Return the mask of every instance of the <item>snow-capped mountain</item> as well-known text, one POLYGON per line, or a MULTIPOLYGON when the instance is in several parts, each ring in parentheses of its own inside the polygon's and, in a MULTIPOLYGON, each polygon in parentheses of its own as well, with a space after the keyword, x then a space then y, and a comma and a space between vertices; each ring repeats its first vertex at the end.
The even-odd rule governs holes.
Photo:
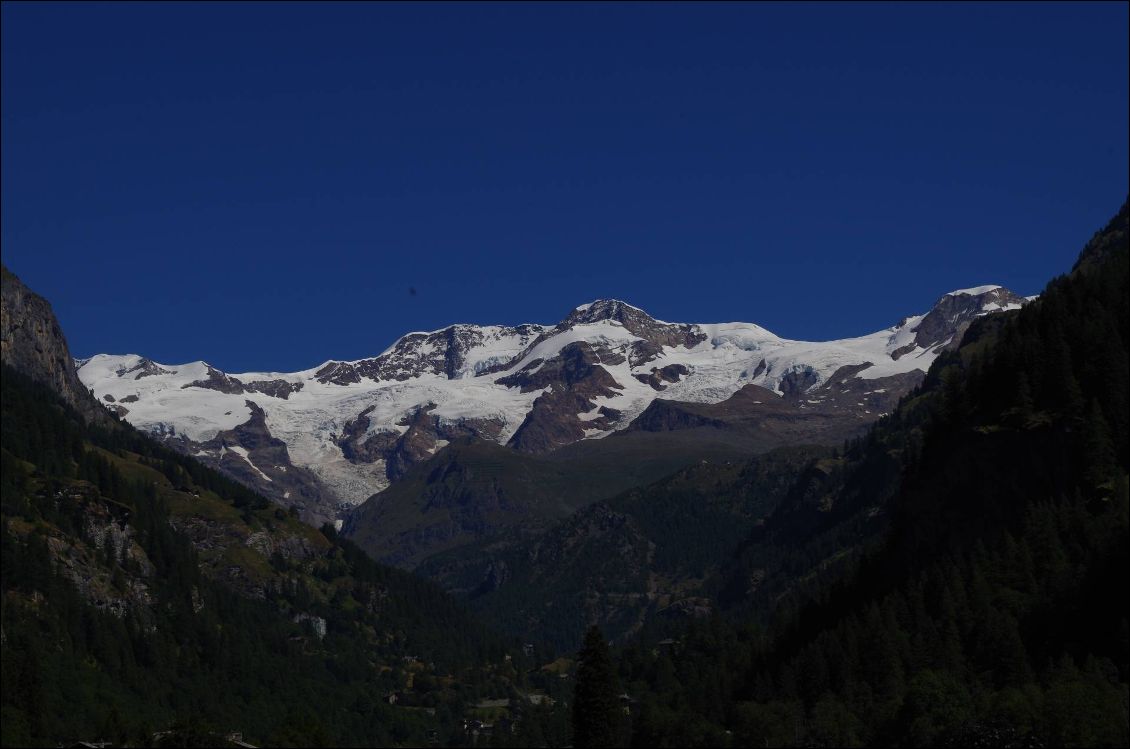
POLYGON ((984 286, 947 293, 926 313, 906 318, 890 328, 857 338, 820 342, 786 340, 753 323, 684 324, 664 322, 621 300, 600 300, 579 306, 554 327, 532 324, 514 327, 454 325, 438 331, 405 335, 379 356, 356 361, 333 361, 296 373, 225 373, 202 361, 179 365, 160 364, 138 355, 100 355, 76 361, 79 377, 107 406, 137 426, 236 476, 284 505, 296 504, 314 519, 328 519, 361 502, 455 438, 472 437, 493 441, 527 452, 546 452, 582 439, 599 438, 627 427, 657 399, 718 405, 750 385, 785 400, 858 411, 861 425, 890 408, 899 396, 914 386, 940 351, 957 340, 974 317, 1020 307, 1026 300, 999 286, 984 286))

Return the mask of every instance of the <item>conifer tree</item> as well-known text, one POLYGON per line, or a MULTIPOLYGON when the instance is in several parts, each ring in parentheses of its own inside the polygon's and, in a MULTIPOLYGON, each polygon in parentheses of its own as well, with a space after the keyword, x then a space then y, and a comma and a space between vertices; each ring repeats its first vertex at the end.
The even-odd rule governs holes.
POLYGON ((591 747, 611 747, 616 745, 618 736, 619 716, 613 669, 608 646, 600 629, 594 625, 586 632, 583 648, 580 653, 573 703, 573 744, 580 749, 591 747))

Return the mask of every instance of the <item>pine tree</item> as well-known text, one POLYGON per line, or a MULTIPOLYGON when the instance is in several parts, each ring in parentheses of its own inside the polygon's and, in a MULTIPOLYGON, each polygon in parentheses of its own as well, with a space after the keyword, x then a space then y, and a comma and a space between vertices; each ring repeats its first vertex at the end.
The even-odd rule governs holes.
POLYGON ((1086 462, 1085 477, 1089 489, 1096 490, 1111 479, 1115 472, 1116 460, 1115 451, 1108 427, 1101 408, 1097 400, 1092 400, 1085 425, 1086 462))
POLYGON ((599 627, 593 626, 587 631, 579 658, 573 704, 573 745, 579 748, 616 746, 619 732, 619 716, 613 668, 607 644, 599 627))

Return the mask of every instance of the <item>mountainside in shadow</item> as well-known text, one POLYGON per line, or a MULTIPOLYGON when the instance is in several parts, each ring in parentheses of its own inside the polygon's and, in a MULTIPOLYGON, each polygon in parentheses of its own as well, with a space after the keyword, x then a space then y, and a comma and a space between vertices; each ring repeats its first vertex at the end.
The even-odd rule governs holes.
POLYGON ((717 434, 677 435, 626 432, 598 441, 585 441, 548 455, 529 455, 502 446, 470 439, 453 442, 429 460, 412 468, 404 478, 364 503, 348 516, 341 531, 377 560, 412 569, 430 557, 449 550, 495 542, 503 544, 544 529, 582 507, 669 474, 693 462, 742 459, 755 449, 748 442, 734 441, 717 434))
POLYGON ((758 457, 696 462, 658 481, 588 505, 542 532, 510 533, 434 555, 415 569, 417 573, 441 583, 447 589, 468 597, 472 606, 486 621, 515 634, 535 633, 559 650, 576 649, 587 626, 598 624, 607 636, 622 641, 655 617, 677 623, 709 615, 715 610, 711 583, 726 560, 725 550, 733 549, 782 502, 801 470, 832 451, 826 447, 783 447, 758 457))
POLYGON ((1124 592, 1130 579, 1130 455, 1127 402, 1130 376, 1130 252, 1127 205, 1086 246, 1072 274, 1053 280, 1038 301, 1012 314, 975 321, 956 350, 937 358, 921 387, 831 463, 810 465, 762 524, 752 530, 720 571, 718 600, 727 614, 675 629, 657 621, 621 653, 618 677, 641 706, 633 721, 632 745, 999 746, 1125 746, 1130 740, 1126 706, 1130 693, 1130 605, 1124 592))

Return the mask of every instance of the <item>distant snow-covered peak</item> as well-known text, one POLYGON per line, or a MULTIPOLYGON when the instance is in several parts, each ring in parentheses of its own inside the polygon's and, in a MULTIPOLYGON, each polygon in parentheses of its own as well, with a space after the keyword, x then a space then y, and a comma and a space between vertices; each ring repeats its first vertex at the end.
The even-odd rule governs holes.
POLYGON ((601 320, 614 320, 622 322, 625 317, 645 318, 657 322, 661 322, 650 316, 645 310, 618 299, 607 298, 595 300, 591 302, 577 306, 559 325, 559 327, 570 323, 589 323, 601 320))

